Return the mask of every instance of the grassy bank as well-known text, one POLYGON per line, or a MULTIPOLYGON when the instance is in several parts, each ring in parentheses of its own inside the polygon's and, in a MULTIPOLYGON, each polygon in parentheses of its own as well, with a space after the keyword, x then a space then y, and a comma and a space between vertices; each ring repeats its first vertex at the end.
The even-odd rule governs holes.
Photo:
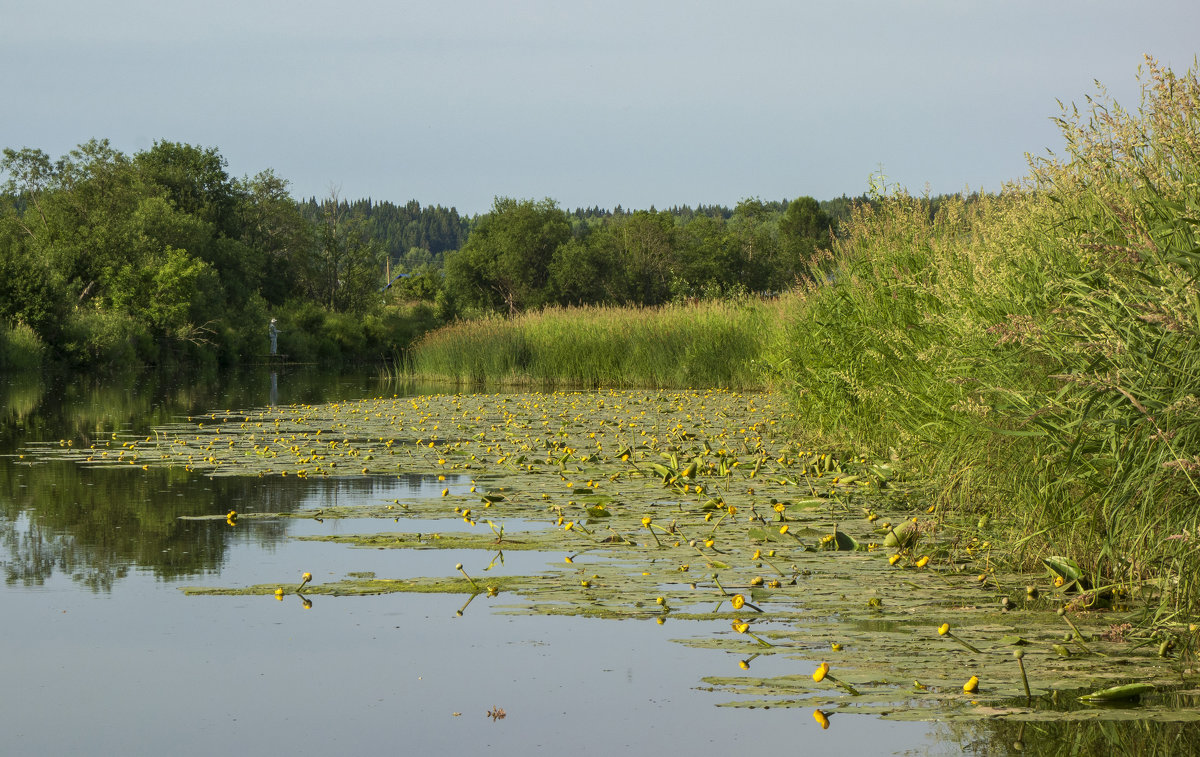
POLYGON ((1160 621, 1193 620, 1200 603, 1197 545, 1200 540, 1200 322, 1198 221, 1200 214, 1200 91, 1194 71, 1180 78, 1149 63, 1143 79, 1143 101, 1130 112, 1099 96, 1085 113, 1066 112, 1059 122, 1068 145, 1064 159, 1036 161, 1025 184, 974 204, 947 204, 931 219, 924 202, 900 194, 873 208, 859 207, 839 250, 839 286, 814 290, 792 308, 766 354, 809 434, 876 452, 892 449, 938 483, 943 504, 987 513, 1027 559, 1053 554, 1074 558, 1095 583, 1147 587, 1160 594, 1160 621))
POLYGON ((499 317, 458 323, 429 334, 413 348, 412 369, 419 376, 445 378, 461 382, 499 384, 536 384, 564 382, 576 385, 663 387, 714 386, 743 388, 760 385, 763 378, 755 361, 761 356, 769 328, 787 308, 788 298, 773 301, 750 298, 734 301, 714 301, 654 308, 591 307, 572 309, 553 308, 508 319, 499 317))

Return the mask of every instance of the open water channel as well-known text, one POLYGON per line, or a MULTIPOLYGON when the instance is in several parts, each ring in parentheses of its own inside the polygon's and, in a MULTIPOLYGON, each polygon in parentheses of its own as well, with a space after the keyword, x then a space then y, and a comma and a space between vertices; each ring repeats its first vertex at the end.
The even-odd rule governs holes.
MULTIPOLYGON (((308 570, 317 582, 369 571, 383 577, 452 575, 457 560, 479 576, 491 559, 466 551, 353 549, 341 544, 297 540, 299 536, 460 527, 461 523, 293 519, 226 521, 180 519, 239 512, 282 512, 438 495, 443 483, 422 476, 321 478, 213 478, 176 469, 92 469, 64 462, 33 465, 19 453, 37 442, 98 438, 117 432, 149 433, 153 427, 209 410, 351 399, 400 391, 374 377, 255 371, 210 383, 152 378, 104 382, 85 378, 0 377, 0 639, 0 732, 6 754, 351 754, 384 752, 451 754, 830 754, 1004 753, 1011 749, 1012 734, 982 725, 891 721, 865 715, 837 714, 826 731, 817 725, 810 708, 742 709, 718 706, 731 698, 705 689, 702 677, 738 673, 736 655, 672 642, 693 632, 676 624, 498 613, 504 599, 479 595, 464 608, 464 596, 408 593, 353 597, 301 596, 185 596, 180 587, 249 585, 295 579, 308 570)), ((491 573, 533 573, 562 555, 512 551, 491 573)), ((811 666, 783 661, 774 674, 807 674, 811 666)))

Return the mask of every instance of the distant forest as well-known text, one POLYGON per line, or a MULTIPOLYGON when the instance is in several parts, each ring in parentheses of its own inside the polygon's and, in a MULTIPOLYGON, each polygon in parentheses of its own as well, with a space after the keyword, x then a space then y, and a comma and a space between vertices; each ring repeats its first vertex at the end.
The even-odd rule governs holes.
MULTIPOLYGON (((302 216, 314 224, 322 223, 332 209, 338 222, 357 221, 365 234, 379 244, 398 271, 415 270, 427 265, 442 268, 446 254, 462 247, 476 222, 484 216, 461 216, 454 207, 425 206, 414 198, 403 205, 371 198, 352 200, 309 197, 297 202, 302 216)), ((607 220, 630 215, 638 211, 618 205, 611 209, 596 206, 568 211, 572 227, 576 232, 597 226, 607 220)), ((675 205, 664 211, 684 224, 699 216, 726 221, 733 217, 735 209, 724 205, 675 205)), ((848 220, 853 203, 868 201, 864 195, 856 198, 842 197, 819 202, 819 207, 835 225, 848 220)), ((790 201, 763 201, 762 206, 766 212, 782 216, 790 201)), ((658 214, 652 205, 647 212, 658 214)))
POLYGON ((411 270, 427 264, 440 267, 446 253, 460 248, 469 235, 470 221, 460 216, 455 208, 436 206, 424 207, 415 199, 400 206, 387 201, 374 201, 370 198, 351 201, 311 197, 298 203, 302 216, 313 224, 323 223, 331 211, 338 223, 357 222, 366 236, 378 244, 394 265, 411 270))

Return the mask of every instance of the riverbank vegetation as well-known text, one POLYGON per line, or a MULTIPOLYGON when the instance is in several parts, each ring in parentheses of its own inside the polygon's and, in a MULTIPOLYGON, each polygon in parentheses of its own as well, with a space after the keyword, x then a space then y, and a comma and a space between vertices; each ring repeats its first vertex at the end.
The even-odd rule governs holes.
POLYGON ((974 204, 947 204, 931 219, 920 200, 899 194, 885 203, 859 208, 838 251, 840 286, 817 288, 798 305, 775 336, 767 359, 779 370, 776 385, 789 392, 805 433, 878 450, 892 448, 938 482, 944 503, 980 510, 1005 524, 1029 555, 1072 554, 1097 586, 1152 583, 1161 591, 1163 619, 1193 618, 1200 605, 1200 574, 1195 570, 1200 532, 1200 419, 1195 388, 1200 386, 1200 246, 1196 237, 1200 204, 1200 89, 1194 70, 1180 77, 1148 60, 1142 81, 1142 103, 1129 111, 1100 94, 1082 112, 1068 108, 1058 120, 1066 143, 1065 156, 1035 160, 1025 184, 974 204))
POLYGON ((132 364, 217 365, 261 360, 267 348, 266 325, 273 316, 282 324, 281 349, 291 360, 333 362, 391 357, 417 333, 433 325, 431 310, 381 297, 385 276, 384 245, 391 238, 444 245, 457 240, 460 221, 452 210, 408 206, 402 216, 377 211, 373 217, 334 196, 320 202, 298 203, 287 194, 287 183, 268 170, 240 181, 226 174, 224 159, 216 150, 163 141, 130 157, 115 150, 105 141, 94 139, 56 160, 38 149, 5 149, 0 165, 5 181, 0 190, 0 368, 25 368, 51 362, 96 368, 125 368, 132 364), (368 225, 382 218, 387 228, 368 225))
MULTIPOLYGON (((1154 586, 1160 597, 1158 621, 1193 619, 1200 606, 1200 399, 1200 298, 1196 281, 1200 270, 1200 89, 1194 69, 1180 76, 1147 60, 1139 108, 1127 110, 1100 93, 1081 111, 1068 107, 1057 120, 1067 144, 1064 155, 1033 160, 1029 177, 999 194, 938 203, 894 190, 856 206, 815 276, 773 305, 751 303, 722 316, 731 330, 716 349, 690 351, 687 340, 707 338, 709 327, 687 328, 682 321, 708 319, 709 309, 548 312, 485 325, 488 337, 470 343, 470 357, 453 364, 447 355, 468 351, 464 326, 428 335, 414 351, 417 369, 469 378, 505 378, 523 370, 529 379, 546 380, 547 365, 558 365, 561 379, 592 380, 613 350, 583 345, 617 343, 623 334, 668 334, 661 364, 685 364, 689 357, 722 366, 743 381, 748 372, 791 398, 798 433, 825 447, 899 458, 933 485, 942 508, 978 513, 985 528, 1002 528, 1020 560, 1069 555, 1101 595, 1113 587, 1154 586), (577 361, 596 354, 590 374, 577 361)), ((627 382, 658 383, 660 362, 650 353, 623 365, 627 382)), ((654 337, 630 336, 635 345, 654 337)))
POLYGON ((470 321, 461 321, 430 334, 414 349, 411 368, 416 374, 478 384, 565 384, 588 387, 680 387, 684 386, 761 387, 763 377, 759 363, 774 321, 782 316, 792 296, 768 300, 751 297, 678 303, 655 308, 640 308, 594 305, 575 308, 549 308, 508 318, 496 315, 470 321))

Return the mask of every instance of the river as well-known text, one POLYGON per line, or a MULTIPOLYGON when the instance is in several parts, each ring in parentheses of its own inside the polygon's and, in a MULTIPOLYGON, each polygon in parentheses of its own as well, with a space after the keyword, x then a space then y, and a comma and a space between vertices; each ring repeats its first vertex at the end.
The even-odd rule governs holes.
MULTIPOLYGON (((231 528, 223 519, 190 519, 228 512, 287 512, 332 506, 374 505, 398 496, 437 496, 441 482, 419 476, 382 478, 210 477, 173 468, 87 468, 65 462, 33 465, 21 454, 32 445, 150 433, 157 426, 211 410, 350 399, 420 390, 389 385, 373 374, 337 375, 283 370, 204 380, 147 376, 116 381, 74 377, 0 377, 0 560, 5 654, 0 659, 0 728, 9 754, 306 754, 406 752, 511 755, 539 752, 577 755, 770 752, 879 754, 996 753, 1010 750, 1010 731, 838 713, 827 730, 818 727, 809 708, 720 708, 723 698, 699 684, 702 676, 728 666, 725 653, 672 642, 682 632, 650 622, 512 614, 493 611, 504 599, 453 595, 403 593, 360 597, 185 596, 180 587, 249 585, 310 571, 320 580, 368 570, 382 576, 446 574, 446 560, 467 560, 439 550, 365 550, 295 538, 352 530, 338 519, 246 520, 231 528)), ((552 557, 533 552, 508 554, 496 573, 535 573, 552 557)), ((353 533, 397 527, 392 519, 353 522, 353 533)))

